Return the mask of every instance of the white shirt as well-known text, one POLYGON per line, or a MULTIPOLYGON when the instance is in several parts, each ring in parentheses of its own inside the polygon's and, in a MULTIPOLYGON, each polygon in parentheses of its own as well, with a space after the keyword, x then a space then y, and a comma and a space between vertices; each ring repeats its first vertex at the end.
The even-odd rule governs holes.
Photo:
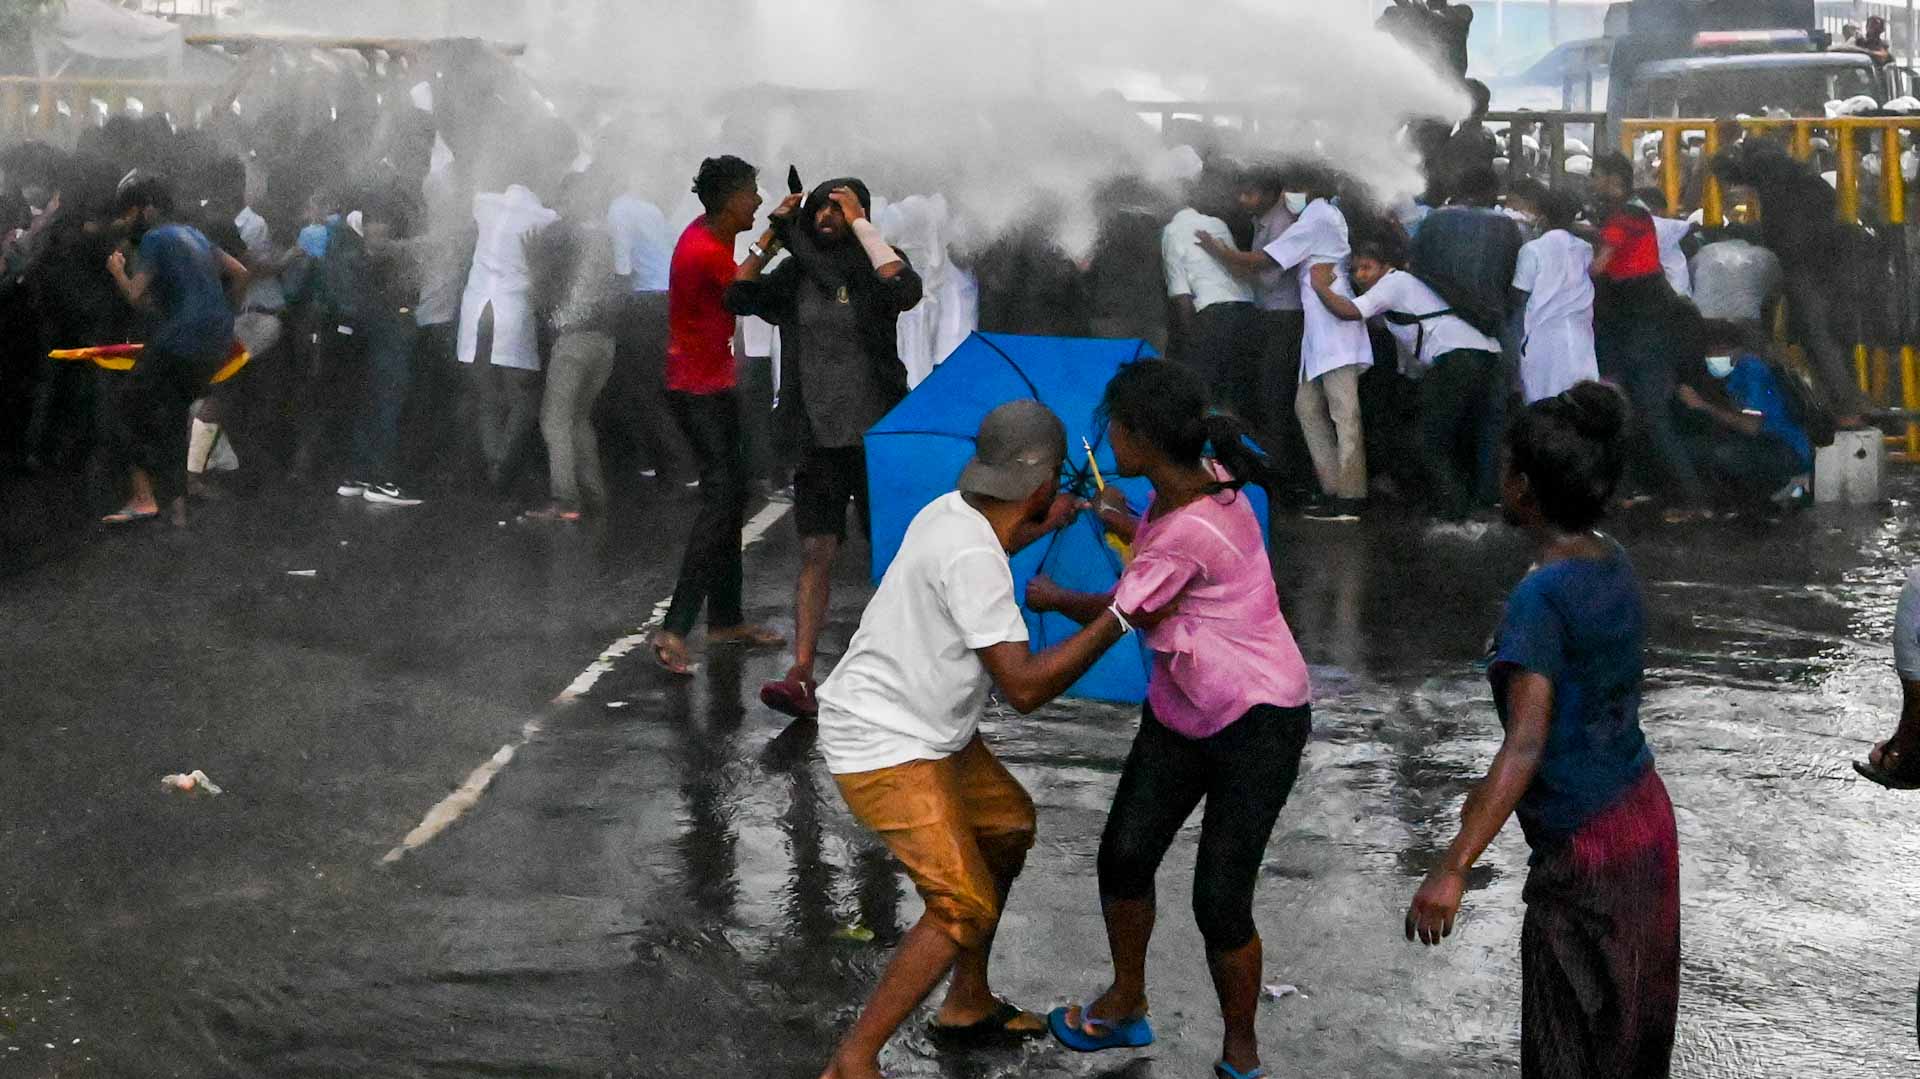
POLYGON ((1233 302, 1251 303, 1254 298, 1252 285, 1234 275, 1219 261, 1199 246, 1196 234, 1202 232, 1212 235, 1230 248, 1237 246, 1226 222, 1185 207, 1175 215, 1162 233, 1162 255, 1168 296, 1191 296, 1196 310, 1203 310, 1218 303, 1233 302))
POLYGON ((833 774, 871 771, 917 760, 937 760, 963 749, 976 733, 992 680, 975 650, 1002 643, 1028 641, 1029 633, 1016 601, 1010 562, 989 522, 956 491, 933 502, 914 517, 843 658, 819 689, 818 745, 833 774))
POLYGON ((528 241, 558 220, 558 213, 543 206, 530 190, 516 183, 503 192, 476 194, 472 203, 475 222, 478 227, 475 252, 462 299, 458 344, 459 362, 475 363, 479 322, 484 308, 491 303, 494 313, 491 361, 495 366, 538 371, 540 364, 534 314, 530 301, 533 272, 528 259, 528 241))
MULTIPOLYGON (((249 259, 259 264, 269 264, 274 261, 275 255, 268 226, 264 219, 248 205, 235 216, 234 223, 246 248, 249 259)), ((283 286, 277 274, 255 276, 249 287, 245 301, 246 309, 277 313, 283 311, 287 303, 283 286)))
MULTIPOLYGON (((1474 350, 1499 354, 1499 343, 1476 329, 1459 316, 1447 314, 1404 326, 1385 319, 1386 327, 1400 345, 1401 354, 1412 362, 1402 370, 1414 375, 1433 366, 1440 356, 1459 350, 1474 350)), ((1419 278, 1405 271, 1391 270, 1353 301, 1364 316, 1372 318, 1391 312, 1413 316, 1425 316, 1448 310, 1451 306, 1419 278)))
POLYGON ((1373 361, 1371 342, 1364 323, 1340 319, 1325 307, 1311 286, 1311 268, 1316 265, 1335 266, 1334 290, 1342 296, 1353 297, 1345 264, 1351 253, 1347 221, 1337 207, 1323 198, 1310 203, 1299 218, 1281 237, 1263 249, 1282 270, 1296 270, 1305 318, 1302 356, 1301 381, 1309 381, 1346 366, 1370 367, 1373 361))
POLYGON ((454 182, 450 165, 430 170, 421 187, 426 214, 425 231, 415 242, 421 271, 421 283, 415 311, 416 324, 425 327, 454 323, 460 316, 461 295, 469 268, 466 259, 467 213, 454 182))
POLYGON ((877 201, 871 218, 891 244, 906 254, 922 281, 922 301, 897 318, 896 341, 901 363, 906 370, 909 388, 916 387, 946 355, 937 351, 937 339, 943 315, 941 308, 948 295, 945 285, 951 269, 943 234, 949 214, 944 197, 913 195, 896 203, 877 201))
POLYGON ((673 243, 664 213, 655 205, 631 194, 616 197, 609 206, 607 219, 614 246, 614 274, 631 277, 633 292, 667 292, 673 243))
POLYGON ((1688 221, 1655 216, 1653 218, 1659 255, 1665 277, 1678 296, 1690 296, 1692 291, 1691 277, 1687 260, 1681 245, 1682 240, 1692 231, 1692 224, 1688 221))
POLYGON ((1528 293, 1524 313, 1520 374, 1524 399, 1529 403, 1560 394, 1578 382, 1598 379, 1593 327, 1595 290, 1589 273, 1593 257, 1592 245, 1565 230, 1555 229, 1523 246, 1517 260, 1514 288, 1528 293))
POLYGON ((1772 251, 1743 239, 1733 238, 1704 245, 1697 253, 1691 267, 1695 285, 1695 299, 1702 316, 1709 319, 1759 321, 1764 318, 1766 303, 1782 287, 1783 271, 1779 259, 1772 251))

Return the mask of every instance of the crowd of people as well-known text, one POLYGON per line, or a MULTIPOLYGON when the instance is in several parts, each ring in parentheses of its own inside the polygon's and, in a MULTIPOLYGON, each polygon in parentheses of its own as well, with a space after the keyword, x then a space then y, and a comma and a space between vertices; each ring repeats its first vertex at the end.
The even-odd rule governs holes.
MULTIPOLYGON (((820 749, 853 815, 888 844, 927 901, 826 1075, 868 1078, 893 1031, 950 975, 933 1033, 959 1046, 1047 1034, 1084 1053, 1150 1045, 1145 969, 1159 863, 1203 800, 1193 904, 1223 1013, 1223 1079, 1262 1075, 1253 1019, 1263 961, 1252 901, 1265 847, 1293 786, 1311 726, 1308 670, 1280 608, 1260 525, 1241 488, 1256 483, 1317 522, 1357 522, 1381 499, 1423 504, 1449 536, 1503 517, 1536 540, 1539 562, 1514 591, 1495 639, 1491 673, 1506 739, 1445 857, 1414 896, 1405 933, 1432 945, 1451 932, 1470 867, 1514 814, 1535 849, 1524 935, 1524 1075, 1666 1075, 1680 977, 1675 820, 1637 718, 1645 619, 1629 560, 1595 526, 1621 495, 1657 501, 1675 522, 1804 502, 1816 444, 1871 417, 1837 339, 1829 272, 1845 241, 1825 183, 1764 139, 1736 143, 1712 164, 1736 206, 1764 206, 1763 222, 1701 230, 1675 218, 1622 154, 1599 155, 1582 189, 1498 176, 1480 87, 1473 118, 1424 137, 1428 190, 1397 205, 1323 163, 1194 160, 1178 197, 1139 177, 1118 177, 1093 194, 1102 226, 1090 253, 1073 258, 1037 220, 951 257, 973 282, 957 323, 991 330, 1146 339, 1166 357, 1129 364, 1105 389, 1102 415, 1121 475, 1151 482, 1151 504, 1092 506, 1132 555, 1111 594, 1078 594, 1037 578, 1023 601, 1085 627, 1049 649, 1031 651, 1008 557, 1086 508, 1060 493, 1064 426, 1038 401, 1008 403, 988 416, 955 491, 919 512, 833 673, 816 676, 834 565, 869 513, 863 434, 910 391, 909 324, 931 292, 859 177, 799 183, 769 209, 757 166, 727 153, 701 160, 689 184, 696 207, 668 210, 557 120, 519 131, 515 149, 474 167, 406 138, 373 174, 287 186, 239 148, 156 121, 111 120, 70 153, 25 146, 0 157, 5 307, 27 359, 6 373, 24 461, 47 470, 100 460, 110 525, 187 517, 190 497, 216 497, 224 466, 400 509, 456 484, 525 504, 524 521, 558 525, 608 510, 602 435, 618 436, 636 473, 700 500, 652 658, 669 677, 687 677, 703 611, 707 646, 786 647, 786 635, 746 618, 741 535, 755 492, 791 499, 801 541, 790 668, 760 692, 770 708, 818 723, 820 749), (1046 704, 1134 631, 1154 655, 1146 707, 1101 840, 1097 880, 1114 972, 1108 987, 1042 1019, 993 995, 988 963, 999 917, 1035 839, 1033 802, 977 733, 991 687, 1024 712, 1046 704), (145 346, 127 373, 47 357, 131 341, 145 346), (1769 344, 1782 298, 1813 378, 1808 381, 1769 344)), ((1862 767, 1882 783, 1915 783, 1910 723, 1862 767)), ((1442 3, 1403 18, 1452 19, 1442 3)))
MULTIPOLYGON (((821 211, 870 229, 884 202, 859 184, 766 208, 761 186, 708 251, 712 264, 752 265, 699 315, 709 367, 724 349, 745 356, 736 437, 750 449, 739 473, 716 473, 708 422, 686 415, 721 386, 670 362, 670 303, 675 230, 715 215, 702 200, 670 208, 557 121, 528 130, 522 151, 469 168, 410 148, 383 172, 330 186, 305 177, 292 198, 252 153, 155 120, 113 119, 70 154, 28 144, 0 156, 6 271, 0 301, 18 327, 0 393, 20 435, 8 449, 33 468, 92 461, 123 498, 113 523, 184 514, 183 494, 218 494, 212 474, 238 465, 397 507, 460 479, 525 502, 528 520, 571 521, 606 508, 603 437, 625 465, 672 487, 788 492, 806 505, 862 496, 860 434, 927 371, 924 355, 971 330, 1141 338, 1199 372, 1276 460, 1276 495, 1318 519, 1357 520, 1376 494, 1427 505, 1445 523, 1490 516, 1495 503, 1493 450, 1510 409, 1598 375, 1624 388, 1636 407, 1630 496, 1659 499, 1676 519, 1800 501, 1815 444, 1870 417, 1841 336, 1852 319, 1828 284, 1850 241, 1825 182, 1769 141, 1744 140, 1712 163, 1733 206, 1770 208, 1706 230, 1675 217, 1623 156, 1602 154, 1579 187, 1499 180, 1479 87, 1475 117, 1422 140, 1429 189, 1396 205, 1375 200, 1365 178, 1310 164, 1262 164, 1194 154, 1180 190, 1121 176, 1090 194, 1101 226, 1090 252, 1069 254, 1042 220, 1023 222, 971 250, 931 254, 964 289, 936 298, 906 258, 876 285, 844 268, 864 250, 846 223, 814 227, 821 211), (129 378, 45 355, 134 340, 153 349, 129 378), (1770 342, 1781 299, 1814 379, 1802 381, 1770 342), (229 334, 252 355, 247 373, 209 389, 202 370, 224 355, 229 334), (544 455, 549 477, 541 496, 529 499, 522 480, 544 455), (816 281, 843 282, 846 302, 820 306, 816 281), (195 234, 210 243, 202 258, 168 256, 195 234), (154 386, 163 366, 189 372, 164 396, 154 386), (115 249, 133 257, 126 282, 108 268, 115 249), (939 302, 938 344, 917 315, 939 302), (168 476, 179 436, 185 477, 168 476)), ((818 608, 846 525, 802 513, 812 543, 798 605, 805 623, 818 608)), ((810 709, 811 652, 802 650, 788 695, 810 709)))

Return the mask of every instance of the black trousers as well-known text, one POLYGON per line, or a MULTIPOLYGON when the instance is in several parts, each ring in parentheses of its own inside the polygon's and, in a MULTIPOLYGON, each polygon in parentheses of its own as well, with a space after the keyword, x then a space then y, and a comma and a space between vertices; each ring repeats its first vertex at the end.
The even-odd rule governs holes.
POLYGON ((1601 376, 1621 387, 1632 407, 1632 438, 1629 446, 1628 475, 1642 491, 1661 491, 1681 505, 1698 506, 1706 496, 1687 445, 1674 423, 1676 365, 1694 346, 1681 331, 1691 322, 1698 323, 1698 316, 1678 300, 1662 278, 1656 276, 1638 281, 1609 284, 1597 294, 1595 341, 1601 376))
POLYGON ((1456 350, 1437 357, 1434 364, 1420 379, 1420 441, 1434 513, 1445 520, 1462 520, 1471 514, 1479 491, 1483 457, 1483 440, 1492 427, 1492 413, 1496 400, 1494 387, 1500 375, 1501 357, 1495 353, 1473 350, 1456 350))
POLYGON ((1263 311, 1258 312, 1258 328, 1263 350, 1260 362, 1261 393, 1264 403, 1265 426, 1259 429, 1263 444, 1273 458, 1284 483, 1288 488, 1311 489, 1315 483, 1309 451, 1294 411, 1294 402, 1300 378, 1305 319, 1303 311, 1263 311))
POLYGON ((1795 267, 1787 270, 1784 286, 1788 300, 1788 315, 1792 331, 1805 347, 1809 367, 1828 408, 1840 416, 1856 415, 1867 410, 1869 405, 1859 385, 1849 349, 1841 343, 1838 334, 1845 329, 1834 304, 1835 278, 1824 272, 1795 267))
POLYGON ((401 472, 417 479, 428 476, 444 480, 471 470, 462 455, 467 452, 460 420, 463 366, 457 360, 457 321, 419 327, 414 339, 413 371, 415 380, 401 417, 401 472))
POLYGON ((603 399, 630 407, 634 453, 641 470, 655 469, 661 479, 678 484, 693 477, 700 465, 669 408, 665 383, 665 368, 668 339, 668 304, 666 292, 634 293, 623 302, 615 327, 616 354, 615 373, 603 399))
POLYGON ((1206 801, 1193 884, 1193 910, 1209 951, 1237 950, 1255 937, 1252 897, 1271 832, 1295 782, 1311 726, 1309 708, 1260 705, 1211 737, 1191 740, 1163 726, 1148 706, 1121 776, 1098 853, 1099 890, 1104 900, 1153 900, 1157 868, 1182 826, 1202 799, 1206 801))
POLYGON ((1749 436, 1731 431, 1719 431, 1697 439, 1693 442, 1695 458, 1702 462, 1718 502, 1734 508, 1748 509, 1763 506, 1794 477, 1805 471, 1797 454, 1785 443, 1767 434, 1749 436))
POLYGON ((691 632, 704 604, 710 627, 728 628, 744 622, 742 603, 743 579, 742 539, 747 492, 739 397, 734 391, 712 394, 666 393, 666 402, 682 436, 691 445, 699 467, 701 504, 690 535, 663 629, 683 637, 691 632))
POLYGON ((188 356, 150 345, 141 354, 132 370, 122 376, 115 399, 120 450, 127 463, 149 475, 156 500, 162 507, 185 493, 187 453, 190 440, 191 406, 223 363, 224 355, 188 356))
POLYGON ((1264 343, 1259 331, 1258 310, 1249 302, 1216 303, 1195 313, 1194 333, 1182 355, 1187 364, 1200 373, 1216 403, 1234 412, 1253 430, 1266 431, 1272 427, 1271 404, 1266 398, 1262 366, 1264 343))

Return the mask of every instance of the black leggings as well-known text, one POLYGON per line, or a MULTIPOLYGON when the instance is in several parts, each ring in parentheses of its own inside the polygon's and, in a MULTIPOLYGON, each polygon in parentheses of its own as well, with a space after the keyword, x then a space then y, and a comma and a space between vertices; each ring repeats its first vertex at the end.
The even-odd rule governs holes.
POLYGON ((1181 827, 1203 797, 1206 803, 1194 876, 1193 907, 1198 926, 1210 952, 1238 950, 1254 938, 1253 891, 1273 827, 1295 781, 1311 727, 1309 706, 1286 708, 1260 704, 1220 732, 1203 739, 1189 739, 1166 728, 1147 707, 1121 777, 1099 850, 1098 873, 1102 901, 1154 899, 1156 870, 1181 827))

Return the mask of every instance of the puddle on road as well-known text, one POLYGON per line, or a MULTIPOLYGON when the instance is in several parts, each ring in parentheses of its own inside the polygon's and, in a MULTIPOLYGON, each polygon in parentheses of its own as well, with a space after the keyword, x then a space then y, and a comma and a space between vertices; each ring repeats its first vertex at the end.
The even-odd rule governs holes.
MULTIPOLYGON (((101 1075, 159 1059, 207 1074, 520 1075, 813 1074, 920 906, 887 856, 851 822, 811 747, 811 731, 743 703, 779 658, 716 656, 695 684, 662 690, 643 660, 629 660, 595 691, 627 708, 585 707, 526 752, 470 821, 357 899, 307 913, 310 940, 277 939, 248 957, 208 963, 157 1000, 136 978, 138 1040, 102 1048, 101 1075)), ((1901 800, 1855 780, 1846 763, 1889 726, 1898 700, 1885 640, 1915 535, 1896 519, 1811 516, 1777 525, 1622 531, 1645 583, 1652 620, 1645 722, 1678 811, 1683 861, 1683 1009, 1676 1076, 1876 1078, 1915 1062, 1913 925, 1920 924, 1920 799, 1901 800)), ((1270 981, 1302 992, 1262 1004, 1261 1034, 1276 1075, 1419 1077, 1517 1074, 1519 922, 1526 849, 1512 826, 1477 871, 1456 937, 1430 952, 1400 939, 1404 903, 1453 830, 1460 799, 1497 749, 1498 729, 1477 657, 1528 552, 1510 537, 1432 548, 1375 522, 1358 531, 1283 529, 1275 550, 1286 610, 1316 671, 1315 733, 1303 775, 1270 847, 1258 905, 1270 981)), ((1137 718, 1113 707, 1070 702, 1024 718, 997 710, 990 738, 1039 803, 1042 834, 1011 904, 996 962, 1001 989, 1030 1008, 1068 1002, 1101 987, 1104 953, 1091 868, 1101 822, 1137 718)), ((1139 1064, 1071 1057, 1046 1044, 962 1060, 936 1056, 917 1031, 896 1041, 888 1059, 896 1075, 1202 1075, 1212 1061, 1219 1025, 1186 902, 1193 858, 1190 834, 1161 871, 1161 928, 1152 953, 1154 1008, 1163 1041, 1139 1064)), ((130 962, 180 941, 129 942, 130 962)), ((86 994, 96 1006, 127 1003, 96 983, 86 994)), ((188 944, 217 949, 219 933, 200 926, 188 944)))

